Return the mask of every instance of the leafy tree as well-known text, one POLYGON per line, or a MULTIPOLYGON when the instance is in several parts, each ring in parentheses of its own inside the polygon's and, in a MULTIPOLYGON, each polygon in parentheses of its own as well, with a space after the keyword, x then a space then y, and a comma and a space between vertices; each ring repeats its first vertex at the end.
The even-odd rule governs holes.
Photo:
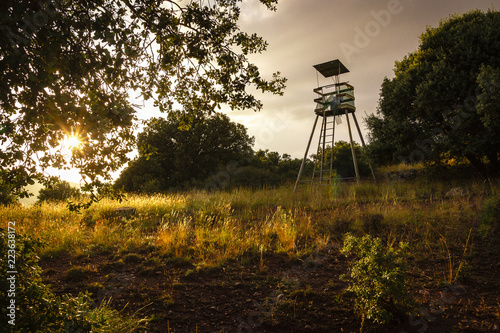
POLYGON ((478 96, 477 112, 485 129, 482 149, 484 150, 490 161, 492 170, 499 170, 500 168, 498 157, 499 148, 498 145, 498 136, 500 132, 500 67, 494 68, 488 65, 481 67, 481 70, 477 78, 479 87, 481 88, 481 92, 478 96))
POLYGON ((39 202, 47 201, 52 202, 59 201, 63 201, 74 198, 78 197, 82 194, 79 189, 71 186, 71 184, 66 181, 60 181, 60 182, 44 188, 39 191, 38 198, 39 202))
POLYGON ((0 178, 0 205, 8 205, 13 204, 17 202, 17 197, 13 194, 12 190, 12 186, 8 184, 4 184, 0 178))
MULTIPOLYGON (((248 162, 248 165, 244 165, 232 180, 230 185, 233 187, 251 187, 274 186, 281 185, 287 182, 291 182, 295 181, 302 161, 301 159, 292 159, 289 154, 283 154, 281 155, 277 152, 259 149, 248 162)), ((311 163, 307 163, 306 168, 312 172, 311 163)))
POLYGON ((254 154, 254 164, 258 165, 258 166, 270 169, 278 166, 281 159, 280 153, 276 152, 272 152, 268 149, 264 150, 260 149, 254 154))
POLYGON ((475 10, 462 15, 456 15, 442 21, 437 28, 428 28, 420 37, 420 45, 418 50, 396 62, 394 79, 387 78, 383 81, 377 114, 368 117, 367 122, 370 132, 370 155, 381 164, 406 162, 410 163, 433 160, 438 161, 445 155, 458 158, 465 157, 478 168, 486 172, 488 166, 490 171, 498 170, 498 155, 500 151, 500 137, 496 135, 486 135, 493 129, 499 110, 492 94, 497 83, 493 71, 487 76, 484 65, 493 70, 500 67, 500 13, 492 10, 485 12, 475 10))
MULTIPOLYGON (((342 178, 356 177, 355 172, 352 155, 351 147, 348 142, 340 140, 336 142, 333 147, 326 147, 324 161, 330 161, 333 153, 333 158, 332 165, 338 175, 342 178)), ((366 156, 362 148, 356 143, 354 143, 354 148, 356 155, 360 176, 370 176, 370 171, 369 164, 366 156)), ((318 162, 320 157, 316 154, 312 154, 313 161, 318 162)))
POLYGON ((182 113, 170 113, 167 119, 161 118, 154 118, 148 122, 143 132, 138 135, 138 144, 139 156, 124 170, 114 185, 119 188, 123 187, 127 191, 154 192, 190 187, 198 185, 202 186, 209 176, 219 168, 225 168, 230 164, 236 164, 249 158, 253 141, 247 134, 246 128, 242 125, 231 122, 227 116, 221 113, 215 113, 210 116, 192 115, 190 131, 185 131, 180 128, 182 121, 182 113))
MULTIPOLYGON (((282 183, 287 182, 292 183, 296 181, 297 177, 302 161, 302 159, 297 158, 293 158, 293 160, 289 154, 283 154, 280 159, 278 166, 278 173, 282 178, 282 183)), ((307 158, 303 171, 305 174, 312 173, 313 165, 311 161, 307 158)))
MULTIPOLYGON (((162 111, 169 112, 179 110, 187 114, 194 112, 211 114, 224 103, 232 109, 259 109, 263 106, 245 87, 252 86, 260 90, 281 94, 286 80, 277 73, 269 80, 263 78, 257 67, 248 60, 248 55, 265 51, 267 43, 256 35, 241 31, 238 25, 240 0, 189 1, 173 0, 115 0, 83 0, 23 1, 5 0, 0 3, 0 143, 0 165, 3 184, 12 184, 14 193, 25 196, 24 185, 46 178, 41 170, 51 167, 61 168, 68 165, 78 167, 89 191, 97 188, 125 163, 134 138, 133 127, 137 107, 129 99, 131 92, 145 99, 154 99, 156 106, 162 111), (77 135, 82 142, 80 149, 75 149, 69 162, 57 148, 64 136, 77 135)), ((257 0, 271 10, 276 10, 277 0, 257 0)), ((185 116, 180 122, 185 128, 189 127, 189 118, 185 116)))
POLYGON ((227 184, 222 184, 221 189, 226 188, 237 188, 241 187, 246 188, 260 188, 264 186, 274 186, 279 184, 278 175, 274 173, 269 169, 264 168, 251 165, 247 165, 240 168, 233 178, 231 178, 227 184))

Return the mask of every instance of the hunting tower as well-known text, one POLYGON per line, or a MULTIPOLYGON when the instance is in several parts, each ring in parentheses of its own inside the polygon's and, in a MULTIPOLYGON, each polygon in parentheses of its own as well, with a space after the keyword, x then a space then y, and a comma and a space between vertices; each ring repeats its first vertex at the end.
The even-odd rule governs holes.
MULTIPOLYGON (((334 143, 335 126, 342 124, 342 118, 345 118, 349 136, 356 181, 359 183, 360 178, 349 117, 351 116, 358 132, 362 147, 365 148, 365 143, 357 120, 355 114, 355 109, 354 87, 346 82, 340 82, 339 76, 350 71, 337 59, 313 66, 317 70, 317 75, 321 74, 325 78, 333 78, 333 83, 323 86, 319 86, 319 77, 318 80, 318 87, 312 90, 318 95, 314 100, 316 104, 314 112, 316 116, 310 137, 294 188, 294 192, 300 182, 306 182, 312 185, 327 185, 331 183, 334 176, 333 154, 331 153, 334 143), (323 119, 321 127, 312 177, 309 179, 301 179, 305 163, 319 118, 323 119)), ((372 169, 372 175, 375 180, 375 177, 372 169)))

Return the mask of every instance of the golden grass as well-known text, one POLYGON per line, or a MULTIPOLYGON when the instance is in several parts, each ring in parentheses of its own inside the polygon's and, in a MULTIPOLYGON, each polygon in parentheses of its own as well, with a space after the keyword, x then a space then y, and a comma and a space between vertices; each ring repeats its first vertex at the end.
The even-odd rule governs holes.
POLYGON ((295 194, 290 187, 257 190, 239 189, 228 192, 213 192, 192 191, 181 194, 147 196, 129 195, 123 203, 104 199, 80 214, 68 211, 65 204, 44 204, 28 207, 14 206, 0 207, 0 221, 4 227, 8 221, 15 221, 17 232, 37 236, 47 243, 46 249, 41 250, 41 255, 56 255, 63 252, 74 254, 91 254, 97 252, 136 251, 148 246, 154 246, 157 250, 174 257, 191 258, 194 263, 215 264, 250 253, 258 255, 262 252, 271 251, 299 256, 323 249, 348 231, 360 234, 368 232, 387 239, 413 241, 414 248, 429 256, 445 256, 438 246, 444 237, 450 248, 461 246, 471 229, 476 230, 486 186, 490 193, 498 193, 498 185, 481 182, 470 182, 461 185, 468 188, 469 195, 450 199, 443 195, 456 184, 418 181, 393 183, 389 182, 353 184, 341 182, 335 190, 327 187, 316 188, 300 187, 295 194), (113 209, 126 206, 134 207, 138 210, 135 215, 127 219, 116 216, 113 209))

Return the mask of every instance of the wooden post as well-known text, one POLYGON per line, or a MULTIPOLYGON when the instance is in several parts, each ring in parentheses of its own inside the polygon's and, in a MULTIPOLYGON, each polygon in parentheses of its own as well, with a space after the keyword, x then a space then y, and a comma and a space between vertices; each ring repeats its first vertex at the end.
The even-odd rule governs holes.
POLYGON ((359 181, 360 179, 357 161, 352 136, 350 125, 350 120, 349 122, 348 113, 350 113, 346 111, 345 114, 346 114, 347 124, 350 141, 351 148, 354 165, 357 182, 358 186, 359 185, 359 181))
POLYGON ((304 156, 299 172, 294 188, 294 192, 295 192, 302 174, 304 166, 310 146, 315 130, 319 116, 320 115, 317 115, 314 123, 310 137, 304 156))
MULTIPOLYGON (((352 113, 355 124, 356 127, 362 144, 363 149, 366 151, 366 147, 365 142, 363 137, 356 117, 354 112, 352 113)), ((375 173, 371 164, 370 162, 369 165, 372 175, 373 178, 376 182, 376 178, 375 173)))

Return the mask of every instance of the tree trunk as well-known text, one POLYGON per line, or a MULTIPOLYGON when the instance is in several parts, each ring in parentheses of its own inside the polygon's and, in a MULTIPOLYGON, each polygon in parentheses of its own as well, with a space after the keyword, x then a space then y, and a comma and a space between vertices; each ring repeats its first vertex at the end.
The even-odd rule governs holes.
POLYGON ((473 167, 477 169, 483 176, 488 177, 488 174, 487 169, 483 162, 482 163, 481 159, 474 155, 470 154, 466 154, 465 156, 469 161, 473 167))
POLYGON ((495 152, 492 153, 487 155, 488 159, 490 163, 490 173, 493 175, 497 175, 499 172, 499 163, 498 154, 495 152))

